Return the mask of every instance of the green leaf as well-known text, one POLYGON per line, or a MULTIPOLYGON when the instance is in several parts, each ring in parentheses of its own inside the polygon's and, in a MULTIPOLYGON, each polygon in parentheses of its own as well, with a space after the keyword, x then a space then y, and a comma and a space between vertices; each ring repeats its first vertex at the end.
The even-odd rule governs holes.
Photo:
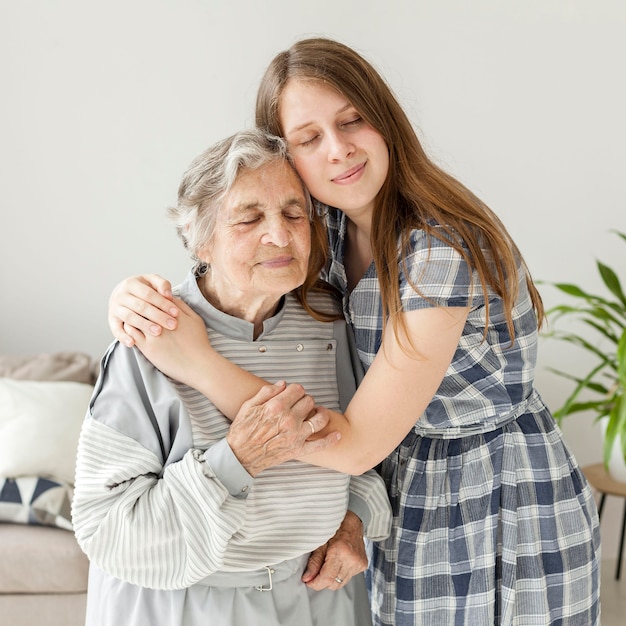
MULTIPOLYGON (((558 421, 569 415, 585 412, 594 412, 596 418, 608 417, 603 456, 607 464, 616 436, 621 436, 621 449, 626 460, 626 347, 626 296, 619 276, 613 268, 596 259, 597 270, 608 292, 607 297, 594 294, 576 284, 566 282, 546 283, 575 300, 571 303, 558 304, 546 311, 549 332, 543 332, 542 336, 552 338, 575 346, 588 355, 596 358, 586 375, 581 376, 553 368, 549 370, 573 383, 573 388, 561 407, 553 414, 558 421), (564 327, 566 322, 576 322, 575 331, 564 327)), ((626 233, 613 230, 622 240, 626 242, 626 233)))
POLYGON ((626 298, 622 290, 619 279, 613 269, 599 261, 597 261, 597 266, 603 281, 611 293, 617 297, 622 303, 626 304, 626 298))
POLYGON ((620 401, 615 404, 609 415, 609 419, 605 433, 605 437, 603 451, 603 460, 606 470, 608 468, 614 442, 617 435, 619 423, 620 413, 621 397, 620 401))
MULTIPOLYGON (((578 409, 574 410, 573 407, 576 407, 575 402, 578 396, 584 389, 588 389, 590 384, 591 379, 595 376, 597 372, 601 370, 604 366, 601 364, 600 366, 596 366, 585 378, 579 380, 574 390, 559 409, 554 414, 555 418, 559 424, 560 420, 565 416, 578 411, 578 409)), ((600 403, 604 404, 608 401, 605 397, 600 403)))
POLYGON ((611 361, 605 352, 599 347, 591 343, 579 335, 571 333, 559 333, 554 333, 554 337, 558 339, 572 344, 582 348, 594 355, 600 360, 603 365, 612 365, 611 361))
POLYGON ((620 338, 617 348, 617 352, 616 356, 617 360, 617 371, 619 382, 621 383, 622 387, 626 389, 626 329, 624 329, 620 338))
POLYGON ((604 464, 607 469, 616 437, 620 437, 620 444, 619 448, 622 453, 625 464, 626 462, 626 402, 621 394, 617 399, 609 416, 609 421, 606 429, 603 453, 604 464))
POLYGON ((599 417, 609 414, 611 405, 604 400, 599 401, 593 401, 574 403, 567 406, 567 412, 564 412, 564 407, 554 412, 553 415, 559 418, 576 413, 592 410, 600 413, 599 417))
POLYGON ((565 293, 573 297, 580 298, 587 300, 594 300, 599 297, 594 295, 586 292, 583 289, 576 285, 571 283, 551 283, 552 286, 565 293))

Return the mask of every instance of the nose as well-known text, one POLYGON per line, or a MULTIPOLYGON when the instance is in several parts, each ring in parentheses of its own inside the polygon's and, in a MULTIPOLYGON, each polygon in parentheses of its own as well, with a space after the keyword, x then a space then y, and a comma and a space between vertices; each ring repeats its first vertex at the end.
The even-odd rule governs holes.
POLYGON ((338 131, 336 131, 327 135, 328 149, 328 157, 330 161, 340 161, 352 155, 355 150, 354 144, 350 140, 350 138, 338 131))
POLYGON ((264 245, 274 245, 278 247, 285 247, 290 243, 291 235, 285 216, 274 216, 266 220, 266 228, 261 240, 264 245))

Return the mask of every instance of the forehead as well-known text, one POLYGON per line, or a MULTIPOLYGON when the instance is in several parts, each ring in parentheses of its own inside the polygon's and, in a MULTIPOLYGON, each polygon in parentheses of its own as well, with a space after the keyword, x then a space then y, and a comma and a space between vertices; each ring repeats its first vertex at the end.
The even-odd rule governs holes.
POLYGON ((279 109, 279 117, 283 123, 292 124, 297 124, 309 118, 314 118, 322 114, 339 114, 352 107, 348 99, 339 91, 335 87, 317 80, 290 79, 286 84, 280 96, 279 109))
POLYGON ((278 205, 301 203, 304 208, 306 202, 302 184, 297 174, 288 162, 282 160, 271 162, 253 170, 245 170, 239 173, 234 184, 225 197, 222 206, 222 212, 230 214, 243 211, 252 208, 265 208, 278 205))

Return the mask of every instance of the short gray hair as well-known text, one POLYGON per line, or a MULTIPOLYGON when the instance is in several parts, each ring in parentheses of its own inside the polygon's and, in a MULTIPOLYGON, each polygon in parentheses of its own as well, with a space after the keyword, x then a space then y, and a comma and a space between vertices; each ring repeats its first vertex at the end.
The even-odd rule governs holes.
MULTIPOLYGON (((293 167, 293 162, 288 154, 286 142, 281 138, 258 129, 251 129, 239 132, 218 142, 196 157, 185 173, 179 187, 177 205, 168 209, 168 215, 174 221, 178 233, 187 249, 194 259, 198 261, 198 254, 211 238, 215 230, 216 218, 224 198, 231 189, 242 171, 255 170, 269 163, 283 161, 293 167)), ((312 202, 306 187, 302 184, 310 216, 312 215, 312 202)))

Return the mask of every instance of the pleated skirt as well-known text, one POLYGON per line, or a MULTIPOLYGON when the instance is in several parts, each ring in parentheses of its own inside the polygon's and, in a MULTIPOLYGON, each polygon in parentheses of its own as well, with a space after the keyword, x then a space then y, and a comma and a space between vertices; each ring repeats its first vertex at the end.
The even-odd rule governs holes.
POLYGON ((550 414, 545 410, 526 414, 494 431, 456 439, 428 438, 411 433, 383 463, 381 473, 386 481, 394 516, 391 537, 373 546, 369 574, 374 626, 592 626, 600 624, 600 586, 599 577, 600 537, 597 513, 591 490, 550 414))

